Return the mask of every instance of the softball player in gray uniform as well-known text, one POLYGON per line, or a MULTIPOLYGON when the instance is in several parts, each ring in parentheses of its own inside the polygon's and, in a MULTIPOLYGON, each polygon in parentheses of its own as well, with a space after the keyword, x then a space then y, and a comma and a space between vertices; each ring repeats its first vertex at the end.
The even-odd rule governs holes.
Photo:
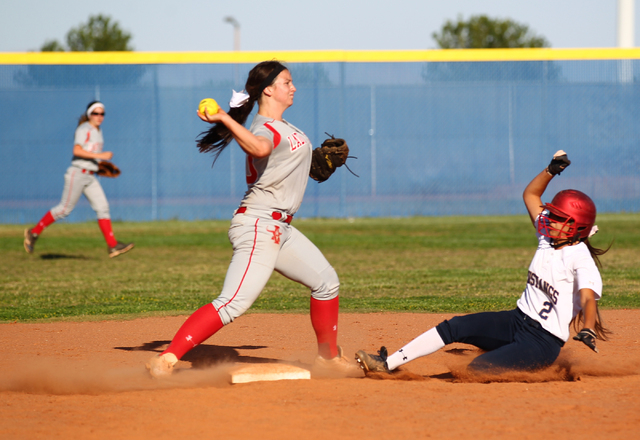
POLYGON ((73 155, 71 165, 67 170, 64 177, 65 182, 60 203, 45 214, 38 224, 24 233, 24 248, 29 253, 33 253, 36 241, 44 229, 52 223, 69 215, 75 207, 82 193, 86 196, 97 215, 98 223, 108 247, 108 254, 112 258, 128 251, 134 247, 133 243, 121 243, 116 240, 112 230, 109 207, 105 194, 96 176, 98 169, 98 160, 111 160, 113 152, 103 152, 103 135, 100 128, 104 120, 105 113, 104 104, 98 101, 94 101, 88 104, 86 111, 81 117, 75 132, 73 155))
POLYGON ((600 256, 606 252, 591 245, 588 238, 598 230, 595 225, 596 207, 588 196, 580 191, 568 190, 559 192, 549 204, 542 204, 541 197, 553 177, 571 163, 563 151, 558 151, 548 167, 532 180, 525 190, 523 196, 526 207, 537 232, 538 247, 530 265, 525 289, 514 310, 473 314, 446 320, 418 337, 389 356, 384 346, 377 355, 370 355, 361 350, 356 353, 356 360, 365 372, 388 372, 419 357, 427 355, 453 342, 472 344, 486 351, 471 362, 468 368, 472 371, 496 373, 505 370, 532 370, 547 367, 555 361, 569 336, 572 323, 578 334, 573 339, 580 340, 597 353, 596 338, 606 339, 609 331, 602 325, 597 305, 602 293, 602 280, 598 269, 600 256))
POLYGON ((308 287, 311 292, 310 307, 311 321, 318 340, 318 353, 314 365, 314 373, 347 376, 361 376, 362 372, 355 364, 345 359, 337 342, 339 280, 335 271, 317 247, 290 223, 300 206, 309 177, 312 151, 310 140, 302 131, 282 118, 283 112, 293 104, 295 89, 289 70, 277 61, 259 63, 250 71, 246 84, 247 95, 234 93, 229 114, 220 109, 215 115, 197 113, 202 120, 216 124, 198 141, 201 152, 213 151, 216 157, 234 138, 246 154, 246 177, 248 189, 232 219, 228 235, 233 248, 233 254, 220 296, 191 315, 178 331, 165 351, 149 360, 147 367, 153 377, 169 376, 177 361, 187 352, 244 313, 258 297, 274 270, 291 279, 308 287), (256 101, 260 109, 248 130, 243 126, 256 101))

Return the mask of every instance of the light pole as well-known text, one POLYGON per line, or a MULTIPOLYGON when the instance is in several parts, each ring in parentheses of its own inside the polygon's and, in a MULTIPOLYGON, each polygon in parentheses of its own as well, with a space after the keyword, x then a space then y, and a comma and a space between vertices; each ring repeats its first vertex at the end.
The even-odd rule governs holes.
MULTIPOLYGON (((633 48, 635 45, 635 32, 634 13, 635 0, 618 0, 617 11, 617 46, 621 48, 633 48)), ((634 76, 632 60, 626 59, 618 60, 618 77, 620 82, 625 83, 633 82, 634 76)))
POLYGON ((235 18, 231 16, 228 16, 224 18, 224 22, 230 23, 233 26, 234 30, 234 51, 240 51, 240 24, 235 18))

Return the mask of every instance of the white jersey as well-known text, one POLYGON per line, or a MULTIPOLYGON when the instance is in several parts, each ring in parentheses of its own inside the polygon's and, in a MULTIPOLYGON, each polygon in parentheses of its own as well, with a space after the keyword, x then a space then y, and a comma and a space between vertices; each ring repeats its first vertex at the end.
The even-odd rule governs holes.
MULTIPOLYGON (((84 122, 76 128, 74 139, 74 145, 80 145, 84 151, 95 153, 101 153, 104 145, 102 131, 94 127, 88 122, 84 122)), ((72 165, 81 168, 91 171, 98 171, 97 160, 85 159, 74 156, 72 160, 72 165)))
POLYGON ((279 121, 256 114, 249 130, 256 136, 262 136, 272 141, 274 149, 270 155, 264 158, 257 158, 247 155, 246 170, 248 189, 240 205, 252 208, 267 210, 278 210, 294 215, 300 207, 308 181, 312 154, 312 145, 307 136, 300 130, 286 121, 279 121))
MULTIPOLYGON (((539 244, 533 259, 530 265, 526 288, 517 303, 519 309, 533 319, 541 323, 542 327, 565 342, 569 339, 569 326, 572 319, 581 309, 579 289, 588 288, 595 292, 596 300, 600 299, 602 292, 602 280, 598 269, 585 243, 565 247, 557 250, 551 247, 550 239, 537 233, 539 244)), ((538 217, 535 223, 537 229, 538 217)))

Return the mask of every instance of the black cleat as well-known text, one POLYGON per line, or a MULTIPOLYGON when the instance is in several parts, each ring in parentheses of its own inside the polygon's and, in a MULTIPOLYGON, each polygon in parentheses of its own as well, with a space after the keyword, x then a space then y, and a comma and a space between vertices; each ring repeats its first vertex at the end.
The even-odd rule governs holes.
POLYGON ((370 355, 362 350, 360 350, 356 353, 355 358, 359 365, 363 370, 365 374, 371 372, 379 372, 390 373, 386 362, 388 355, 387 349, 383 345, 378 352, 378 355, 370 355))
POLYGON ((117 243, 114 247, 110 248, 108 248, 109 258, 113 258, 119 255, 127 252, 130 250, 134 247, 134 243, 130 243, 126 244, 125 243, 117 242, 117 243))

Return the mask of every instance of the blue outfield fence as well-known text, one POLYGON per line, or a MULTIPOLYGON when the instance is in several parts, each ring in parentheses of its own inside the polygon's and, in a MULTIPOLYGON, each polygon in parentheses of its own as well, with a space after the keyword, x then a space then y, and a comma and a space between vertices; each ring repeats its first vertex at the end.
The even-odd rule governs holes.
MULTIPOLYGON (((564 149, 572 161, 571 167, 552 182, 545 201, 562 188, 576 188, 591 195, 601 212, 638 212, 640 208, 640 170, 638 153, 640 104, 640 63, 633 56, 622 59, 549 59, 492 61, 398 60, 313 61, 313 54, 263 55, 263 59, 278 58, 289 65, 297 90, 294 105, 284 113, 287 120, 303 130, 317 147, 328 133, 347 139, 353 157, 347 163, 359 178, 340 168, 329 181, 319 184, 310 179, 299 217, 327 217, 481 215, 524 214, 521 193, 528 182, 547 165, 555 150, 564 149)), ((76 122, 91 99, 104 101, 107 113, 103 127, 105 150, 114 152, 113 161, 123 170, 120 178, 100 180, 110 202, 112 219, 127 221, 217 219, 229 219, 246 190, 243 151, 234 143, 224 151, 212 169, 212 157, 198 152, 194 139, 209 126, 196 117, 197 103, 211 96, 227 109, 232 89, 241 90, 249 70, 261 59, 257 54, 252 62, 141 62, 129 61, 121 63, 44 62, 34 54, 36 62, 13 63, 0 53, 0 223, 33 223, 60 201, 64 174, 70 163, 76 122)), ((96 218, 84 197, 67 221, 84 221, 96 218)))

